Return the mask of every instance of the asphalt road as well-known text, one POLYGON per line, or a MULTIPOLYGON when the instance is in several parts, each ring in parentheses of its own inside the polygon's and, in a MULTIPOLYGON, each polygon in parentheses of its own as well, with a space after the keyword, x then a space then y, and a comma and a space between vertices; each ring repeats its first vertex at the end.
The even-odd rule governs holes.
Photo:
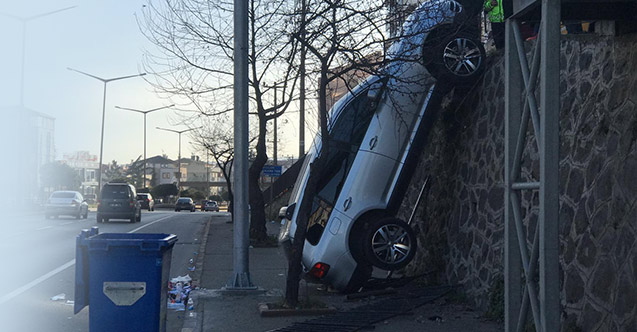
MULTIPOLYGON (((205 224, 213 214, 212 212, 178 212, 157 210, 153 212, 144 211, 141 223, 130 223, 126 221, 116 221, 97 225, 94 213, 90 213, 87 220, 67 217, 46 220, 42 214, 32 213, 26 215, 0 216, 0 286, 0 330, 5 331, 39 332, 44 331, 57 332, 88 331, 88 314, 90 307, 84 308, 78 315, 73 315, 73 306, 74 294, 75 270, 75 239, 82 229, 98 226, 100 233, 169 233, 178 235, 178 241, 173 248, 170 277, 189 274, 190 259, 196 260, 205 224), (64 293, 64 299, 54 301, 50 298, 64 293)), ((177 329, 175 324, 169 324, 169 331, 177 329)), ((169 312, 169 317, 174 318, 175 314, 169 312)))

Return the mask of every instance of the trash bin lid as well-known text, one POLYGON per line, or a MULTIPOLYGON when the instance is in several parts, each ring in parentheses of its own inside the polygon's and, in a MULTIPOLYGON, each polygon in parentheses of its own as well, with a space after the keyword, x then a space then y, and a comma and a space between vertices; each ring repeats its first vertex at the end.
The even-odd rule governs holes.
POLYGON ((177 236, 173 234, 159 233, 102 233, 83 240, 84 244, 87 246, 88 250, 107 250, 111 247, 137 247, 143 251, 157 251, 171 248, 177 240, 177 236))

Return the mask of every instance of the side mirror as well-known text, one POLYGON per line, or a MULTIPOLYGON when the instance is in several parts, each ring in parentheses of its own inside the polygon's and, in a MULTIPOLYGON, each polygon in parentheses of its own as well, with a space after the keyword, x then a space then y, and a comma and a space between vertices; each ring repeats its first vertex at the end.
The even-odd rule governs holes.
POLYGON ((292 205, 287 206, 285 213, 285 218, 289 220, 292 220, 293 215, 295 210, 296 204, 297 203, 290 204, 292 205))

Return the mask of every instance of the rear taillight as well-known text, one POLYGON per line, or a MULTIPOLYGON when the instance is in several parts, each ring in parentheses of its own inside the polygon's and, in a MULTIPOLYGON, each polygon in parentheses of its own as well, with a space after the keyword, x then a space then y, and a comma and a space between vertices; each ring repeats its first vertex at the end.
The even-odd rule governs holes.
POLYGON ((80 204, 79 201, 73 200, 71 203, 71 205, 75 206, 80 204))
POLYGON ((319 262, 315 264, 309 272, 310 275, 316 278, 321 279, 327 274, 330 268, 331 267, 327 264, 319 262))
POLYGON ((135 206, 135 202, 136 201, 132 200, 130 202, 130 207, 134 207, 135 206))

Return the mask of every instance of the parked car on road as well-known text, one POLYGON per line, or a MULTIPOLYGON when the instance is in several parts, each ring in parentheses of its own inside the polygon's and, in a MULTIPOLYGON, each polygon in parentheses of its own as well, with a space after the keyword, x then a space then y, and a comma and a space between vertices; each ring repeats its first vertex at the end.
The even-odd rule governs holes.
POLYGON ((189 197, 180 197, 175 204, 175 211, 178 212, 182 210, 188 210, 194 213, 196 209, 194 201, 189 197))
POLYGON ((153 198, 151 194, 149 193, 138 193, 136 197, 137 201, 139 201, 140 204, 142 209, 146 209, 149 211, 154 211, 154 207, 155 203, 153 198))
POLYGON ((87 218, 88 214, 88 205, 86 201, 80 193, 76 191, 55 191, 50 196, 45 207, 45 216, 48 220, 53 217, 57 217, 63 215, 76 217, 76 219, 87 218))
POLYGON ((219 207, 217 202, 215 201, 207 201, 204 205, 202 209, 202 210, 206 211, 219 212, 219 207))
POLYGON ((101 191, 100 198, 98 201, 97 216, 97 222, 100 223, 107 222, 111 219, 127 219, 131 222, 141 222, 141 206, 136 197, 136 191, 134 187, 127 183, 105 183, 101 191))
POLYGON ((422 3, 407 20, 399 38, 388 50, 388 65, 361 83, 333 105, 330 112, 329 149, 322 149, 321 137, 316 138, 306 157, 291 195, 290 204, 285 211, 288 221, 281 240, 293 242, 299 216, 298 208, 303 200, 310 200, 311 208, 307 224, 302 261, 306 278, 328 284, 341 291, 356 291, 370 278, 373 267, 391 271, 405 267, 413 258, 417 248, 417 237, 408 223, 395 217, 407 185, 417 161, 417 154, 426 140, 426 134, 436 116, 442 98, 452 85, 470 85, 484 70, 485 53, 477 34, 463 27, 463 8, 459 3, 449 0, 433 0, 422 3), (303 197, 312 163, 324 150, 326 163, 323 171, 318 174, 316 193, 311 197, 303 197))

